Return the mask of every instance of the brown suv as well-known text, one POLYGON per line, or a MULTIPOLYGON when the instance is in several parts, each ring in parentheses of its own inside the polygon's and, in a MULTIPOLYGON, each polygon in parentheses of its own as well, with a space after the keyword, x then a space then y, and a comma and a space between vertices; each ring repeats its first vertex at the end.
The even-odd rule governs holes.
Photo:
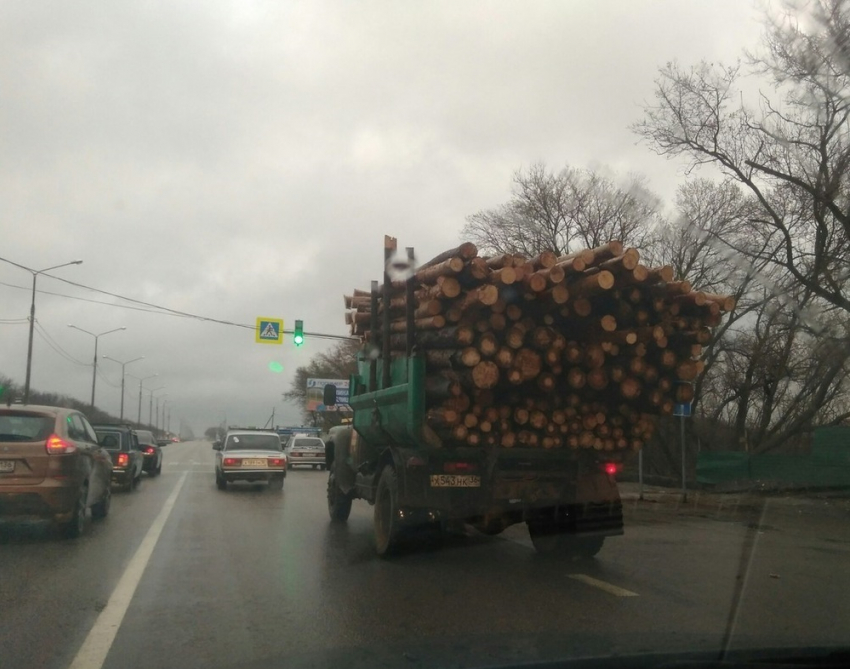
POLYGON ((104 518, 110 509, 112 462, 109 452, 100 446, 95 432, 83 414, 76 411, 58 407, 27 405, 8 405, 0 407, 0 519, 50 518, 57 522, 66 535, 75 537, 81 534, 85 526, 87 510, 91 508, 92 518, 104 518))

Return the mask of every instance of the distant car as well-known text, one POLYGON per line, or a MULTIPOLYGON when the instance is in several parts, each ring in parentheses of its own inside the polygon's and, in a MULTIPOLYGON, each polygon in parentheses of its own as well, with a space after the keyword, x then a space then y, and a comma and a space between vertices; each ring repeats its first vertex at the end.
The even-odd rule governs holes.
POLYGON ((152 433, 146 430, 135 430, 144 456, 144 462, 143 469, 150 476, 158 476, 161 472, 163 454, 160 446, 152 433))
POLYGON ((113 464, 112 481, 126 491, 130 491, 137 487, 141 481, 144 462, 144 455, 135 432, 130 426, 120 425, 97 424, 93 426, 98 438, 98 443, 110 452, 113 464))
POLYGON ((178 437, 174 436, 175 437, 171 437, 171 441, 174 443, 179 443, 180 441, 180 439, 178 437))
POLYGON ((321 438, 307 436, 293 435, 287 444, 286 450, 289 470, 298 465, 310 465, 314 469, 325 469, 325 445, 321 438))
POLYGON ((274 432, 247 431, 229 431, 223 441, 213 443, 213 449, 217 451, 215 469, 216 483, 219 489, 225 490, 229 482, 240 481, 261 482, 266 480, 271 488, 282 489, 286 473, 286 457, 278 434, 274 432))
POLYGON ((88 509, 95 520, 106 517, 110 509, 111 493, 112 460, 108 451, 99 445, 96 433, 83 414, 67 408, 23 404, 0 408, 0 518, 13 519, 41 518, 52 519, 66 536, 77 537, 84 531, 88 509))

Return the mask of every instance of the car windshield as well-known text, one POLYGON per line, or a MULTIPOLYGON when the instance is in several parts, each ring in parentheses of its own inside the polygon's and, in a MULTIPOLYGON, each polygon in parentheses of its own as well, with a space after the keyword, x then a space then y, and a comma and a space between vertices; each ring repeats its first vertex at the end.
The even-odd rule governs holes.
POLYGON ((115 430, 110 430, 94 429, 98 438, 98 443, 108 450, 122 450, 122 433, 115 430))
POLYGON ((675 667, 736 663, 736 652, 841 648, 850 646, 850 0, 56 0, 0 2, 0 669, 97 669, 371 667, 406 669, 563 666, 586 659, 675 667), (123 433, 120 453, 95 446, 103 427, 123 433))
POLYGON ((228 436, 225 446, 225 450, 231 451, 236 450, 248 450, 252 449, 263 450, 281 450, 281 446, 279 438, 274 435, 252 434, 241 434, 228 436))
POLYGON ((52 416, 45 416, 28 413, 12 411, 0 411, 0 441, 18 442, 16 441, 44 441, 53 432, 55 420, 52 416))
POLYGON ((315 438, 297 438, 293 440, 292 448, 306 448, 310 449, 323 448, 323 443, 321 439, 315 438))

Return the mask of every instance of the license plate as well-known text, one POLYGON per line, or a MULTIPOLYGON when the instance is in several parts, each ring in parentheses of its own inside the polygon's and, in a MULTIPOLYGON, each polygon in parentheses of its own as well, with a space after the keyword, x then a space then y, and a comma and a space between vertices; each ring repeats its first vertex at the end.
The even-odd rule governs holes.
POLYGON ((430 483, 431 487, 480 487, 481 483, 480 476, 474 475, 430 475, 430 483))
POLYGON ((267 459, 242 459, 242 467, 252 467, 267 468, 267 459))
POLYGON ((9 460, 0 460, 0 472, 13 472, 15 469, 15 461, 9 460))

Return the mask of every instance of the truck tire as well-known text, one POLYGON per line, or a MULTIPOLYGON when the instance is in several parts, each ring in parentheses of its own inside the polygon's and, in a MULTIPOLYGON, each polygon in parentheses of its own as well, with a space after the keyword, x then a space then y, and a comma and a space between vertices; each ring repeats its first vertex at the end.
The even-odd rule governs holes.
POLYGON ((389 556, 397 550, 401 531, 399 515, 398 496, 398 481, 396 473, 392 466, 388 465, 384 469, 378 484, 374 512, 374 527, 376 542, 376 550, 379 556, 389 556))
POLYGON ((352 503, 351 497, 342 492, 336 483, 333 471, 328 476, 327 493, 327 497, 328 509, 331 521, 338 522, 346 522, 350 514, 352 503))
POLYGON ((578 536, 569 533, 560 528, 553 522, 544 522, 539 521, 527 522, 530 537, 535 548, 538 553, 555 557, 563 557, 569 559, 586 559, 594 557, 601 549, 604 543, 604 537, 596 536, 578 536))

